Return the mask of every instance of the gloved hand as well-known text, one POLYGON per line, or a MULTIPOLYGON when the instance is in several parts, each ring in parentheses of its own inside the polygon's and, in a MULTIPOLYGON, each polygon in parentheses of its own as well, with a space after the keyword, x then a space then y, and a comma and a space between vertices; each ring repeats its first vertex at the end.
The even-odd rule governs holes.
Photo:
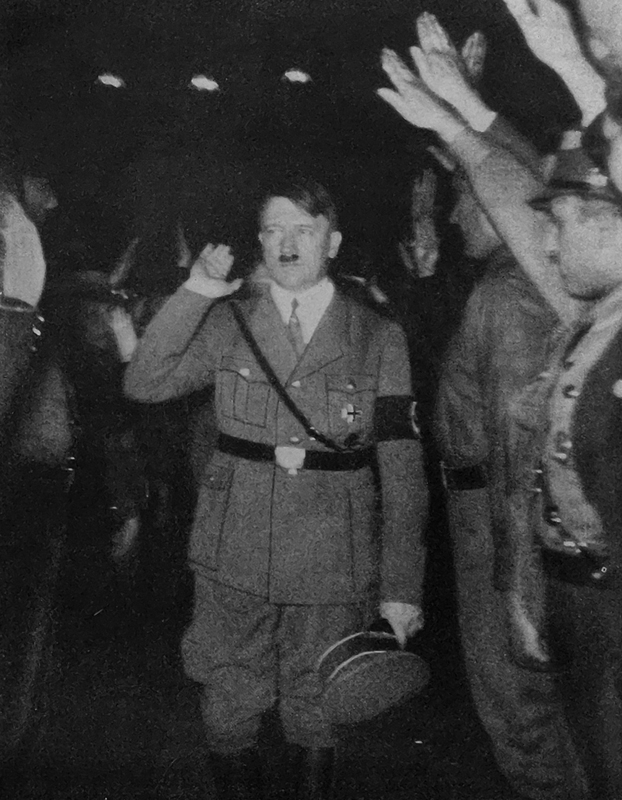
POLYGON ((405 646, 407 638, 416 634, 424 626, 424 617, 423 612, 420 606, 401 602, 382 602, 380 605, 380 616, 388 621, 401 647, 405 646))

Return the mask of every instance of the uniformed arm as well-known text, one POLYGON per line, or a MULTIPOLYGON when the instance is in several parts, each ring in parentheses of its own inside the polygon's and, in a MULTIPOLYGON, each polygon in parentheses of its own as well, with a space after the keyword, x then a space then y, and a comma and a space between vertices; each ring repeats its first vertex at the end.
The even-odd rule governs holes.
POLYGON ((605 109, 605 80, 594 68, 585 56, 570 13, 567 8, 554 0, 503 0, 520 28, 533 54, 557 74, 566 85, 582 113, 582 125, 586 127, 605 109))
POLYGON ((40 335, 40 319, 34 310, 9 306, 3 307, 0 301, 0 442, 7 438, 13 401, 27 378, 34 350, 40 335))
POLYGON ((0 436, 4 437, 12 403, 19 388, 26 377, 35 345, 41 332, 36 310, 44 288, 46 266, 37 229, 14 196, 7 189, 0 188, 0 436))
POLYGON ((376 415, 377 446, 382 498, 381 611, 395 629, 401 619, 405 621, 405 630, 410 636, 422 626, 423 620, 421 605, 425 563, 424 533, 428 516, 428 490, 421 443, 412 425, 410 414, 412 406, 410 369, 405 335, 398 325, 390 322, 382 357, 376 415), (406 604, 412 607, 412 612, 393 604, 406 604))
POLYGON ((443 361, 437 393, 437 399, 434 418, 436 439, 443 462, 451 469, 459 469, 484 463, 488 456, 488 444, 484 424, 485 399, 481 389, 482 351, 487 345, 485 338, 485 309, 481 286, 476 288, 468 301, 460 327, 452 339, 443 361))
MULTIPOLYGON (((412 124, 435 131, 449 148, 466 171, 476 195, 502 240, 507 244, 523 270, 562 319, 573 320, 577 314, 577 303, 568 296, 562 286, 557 272, 550 264, 545 250, 540 216, 528 204, 542 189, 542 180, 513 152, 502 144, 498 136, 488 136, 486 132, 497 118, 482 102, 476 91, 464 84, 463 91, 472 93, 468 114, 475 120, 476 115, 479 130, 475 130, 455 108, 433 93, 420 78, 408 69, 394 52, 385 50, 383 54, 383 66, 397 90, 380 89, 378 93, 412 124)), ((425 61, 430 71, 436 66, 419 53, 417 63, 425 61)))
POLYGON ((173 399, 207 387, 212 381, 214 342, 217 331, 206 317, 215 299, 228 295, 239 287, 240 281, 226 282, 233 261, 228 247, 208 245, 192 267, 190 278, 164 305, 147 327, 144 334, 140 339, 125 373, 124 388, 127 395, 136 401, 153 403, 173 399))

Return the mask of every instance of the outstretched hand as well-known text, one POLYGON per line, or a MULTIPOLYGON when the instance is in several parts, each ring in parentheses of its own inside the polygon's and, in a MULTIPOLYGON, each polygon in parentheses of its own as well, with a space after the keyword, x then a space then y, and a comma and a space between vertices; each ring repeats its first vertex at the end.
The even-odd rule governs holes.
POLYGON ((439 256, 440 248, 439 240, 434 219, 434 210, 436 195, 437 178, 433 169, 427 168, 413 180, 411 200, 412 234, 410 239, 399 243, 399 251, 403 263, 410 273, 420 278, 425 278, 434 275, 439 256))
POLYGON ((476 31, 468 37, 462 48, 461 53, 463 63, 467 74, 472 84, 476 85, 480 80, 483 74, 485 61, 487 50, 487 40, 482 32, 476 31))
POLYGON ((430 168, 425 168, 421 174, 414 179, 412 188, 411 199, 411 211, 413 220, 417 220, 429 216, 433 215, 435 205, 437 188, 437 179, 435 171, 430 168))
POLYGON ((199 255, 193 264, 191 270, 191 274, 200 274, 205 277, 213 279, 226 281, 233 265, 234 259, 229 246, 221 244, 215 245, 208 243, 199 255))
POLYGON ((578 37, 575 31, 571 16, 567 9, 554 0, 503 0, 519 26, 533 54, 544 63, 556 71, 573 62, 584 59, 578 37))
POLYGON ((482 72, 485 52, 485 41, 482 34, 476 33, 471 36, 465 45, 465 51, 469 60, 468 65, 434 15, 426 12, 420 15, 416 22, 420 45, 411 47, 410 52, 421 77, 430 90, 459 110, 476 94, 473 84, 482 72))
POLYGON ((189 280, 183 285, 189 289, 213 298, 225 296, 234 292, 241 286, 242 280, 227 281, 234 262, 234 258, 229 246, 223 244, 215 245, 208 243, 191 266, 189 280))
POLYGON ((394 89, 381 88, 377 90, 377 94, 388 103, 393 106, 404 119, 417 127, 436 131, 448 120, 454 121, 454 113, 426 85, 422 79, 407 67, 399 56, 392 50, 385 48, 382 52, 381 65, 393 84, 394 89))

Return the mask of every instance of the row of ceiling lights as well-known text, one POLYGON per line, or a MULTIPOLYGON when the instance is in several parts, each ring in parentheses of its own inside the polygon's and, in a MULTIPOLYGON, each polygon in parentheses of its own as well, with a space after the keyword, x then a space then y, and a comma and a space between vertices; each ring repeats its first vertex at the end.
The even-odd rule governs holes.
MULTIPOLYGON (((220 89, 218 82, 210 76, 203 74, 197 74, 192 77, 190 84, 193 88, 199 91, 203 91, 214 92, 220 89)), ((280 79, 292 83, 307 83, 312 80, 311 76, 307 73, 299 69, 293 68, 284 72, 280 79)), ((124 88, 126 84, 122 77, 111 73, 103 73, 98 76, 97 81, 101 84, 113 88, 124 88)))

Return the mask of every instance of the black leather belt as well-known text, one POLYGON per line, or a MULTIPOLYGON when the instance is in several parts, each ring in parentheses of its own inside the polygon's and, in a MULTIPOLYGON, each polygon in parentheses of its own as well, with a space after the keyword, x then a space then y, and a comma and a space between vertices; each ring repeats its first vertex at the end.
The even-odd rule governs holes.
MULTIPOLYGON (((309 470, 340 471, 354 471, 368 466, 373 462, 374 448, 369 447, 357 451, 338 453, 306 450, 304 464, 302 469, 309 470)), ((249 441, 221 433, 218 439, 218 449, 223 453, 254 461, 275 461, 275 448, 266 444, 249 441)))
POLYGON ((486 488, 488 482, 486 468, 484 465, 477 465, 469 467, 454 469, 449 468, 442 464, 442 473, 445 486, 448 490, 470 490, 486 488))

